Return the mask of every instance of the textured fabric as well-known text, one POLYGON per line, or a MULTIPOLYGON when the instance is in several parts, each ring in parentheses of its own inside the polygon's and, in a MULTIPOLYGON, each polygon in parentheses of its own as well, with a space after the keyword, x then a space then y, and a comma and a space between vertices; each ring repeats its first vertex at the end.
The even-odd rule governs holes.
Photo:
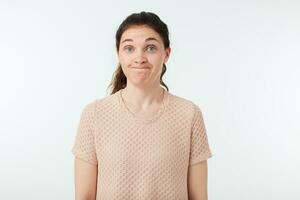
POLYGON ((159 110, 149 119, 138 118, 129 111, 120 95, 120 91, 101 99, 97 99, 85 106, 82 112, 78 129, 72 152, 76 157, 98 167, 97 190, 97 200, 188 200, 187 177, 188 167, 211 157, 212 155, 209 145, 201 110, 196 104, 191 101, 175 95, 165 90, 164 94, 163 103, 159 110))

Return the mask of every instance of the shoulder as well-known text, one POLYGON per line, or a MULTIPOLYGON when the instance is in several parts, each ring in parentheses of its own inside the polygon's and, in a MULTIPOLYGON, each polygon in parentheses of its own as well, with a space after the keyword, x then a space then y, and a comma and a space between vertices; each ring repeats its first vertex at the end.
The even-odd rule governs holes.
POLYGON ((189 117, 190 118, 194 118, 194 117, 197 113, 201 113, 201 109, 199 105, 190 99, 180 96, 173 94, 170 93, 170 107, 178 112, 182 112, 187 114, 189 117))
POLYGON ((100 98, 96 98, 90 101, 84 105, 83 112, 93 112, 94 114, 100 111, 102 112, 104 111, 108 111, 112 109, 112 108, 117 106, 117 93, 116 93, 100 98))
POLYGON ((171 102, 172 106, 179 107, 177 106, 182 107, 186 108, 184 109, 189 109, 189 111, 195 111, 195 109, 200 109, 200 106, 190 99, 180 96, 170 93, 170 97, 171 99, 170 104, 171 102))

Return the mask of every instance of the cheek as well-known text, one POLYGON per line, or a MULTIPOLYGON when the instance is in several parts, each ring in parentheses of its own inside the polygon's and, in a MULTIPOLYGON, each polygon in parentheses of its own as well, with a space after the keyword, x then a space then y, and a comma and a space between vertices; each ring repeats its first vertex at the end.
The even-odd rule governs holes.
POLYGON ((164 63, 164 59, 163 55, 159 54, 161 55, 157 55, 149 57, 149 63, 150 61, 153 65, 158 66, 162 65, 164 63))
POLYGON ((124 56, 121 54, 119 54, 118 57, 120 63, 123 63, 124 61, 124 56))
POLYGON ((128 55, 124 55, 120 54, 119 57, 119 62, 122 63, 120 64, 125 66, 129 64, 130 64, 131 60, 131 59, 128 55))

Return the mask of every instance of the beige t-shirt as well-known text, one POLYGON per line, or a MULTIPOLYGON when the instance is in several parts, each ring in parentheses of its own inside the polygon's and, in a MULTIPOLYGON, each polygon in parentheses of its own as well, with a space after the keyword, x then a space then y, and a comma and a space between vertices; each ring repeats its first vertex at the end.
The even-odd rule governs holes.
POLYGON ((175 95, 165 90, 164 94, 163 103, 159 110, 149 119, 138 118, 131 113, 126 106, 121 98, 120 91, 101 99, 97 99, 86 105, 82 112, 72 152, 76 157, 98 167, 97 188, 97 200, 188 200, 187 175, 189 166, 212 157, 209 145, 201 110, 198 106, 191 101, 175 95))

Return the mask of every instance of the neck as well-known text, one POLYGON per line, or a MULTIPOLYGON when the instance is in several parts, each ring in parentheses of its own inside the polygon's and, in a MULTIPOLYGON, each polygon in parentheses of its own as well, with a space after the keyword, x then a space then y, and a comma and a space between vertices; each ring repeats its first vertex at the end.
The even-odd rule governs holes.
POLYGON ((150 107, 161 104, 163 100, 164 90, 160 85, 153 87, 145 88, 141 88, 131 85, 128 84, 122 91, 122 97, 126 104, 136 108, 145 110, 150 107))

